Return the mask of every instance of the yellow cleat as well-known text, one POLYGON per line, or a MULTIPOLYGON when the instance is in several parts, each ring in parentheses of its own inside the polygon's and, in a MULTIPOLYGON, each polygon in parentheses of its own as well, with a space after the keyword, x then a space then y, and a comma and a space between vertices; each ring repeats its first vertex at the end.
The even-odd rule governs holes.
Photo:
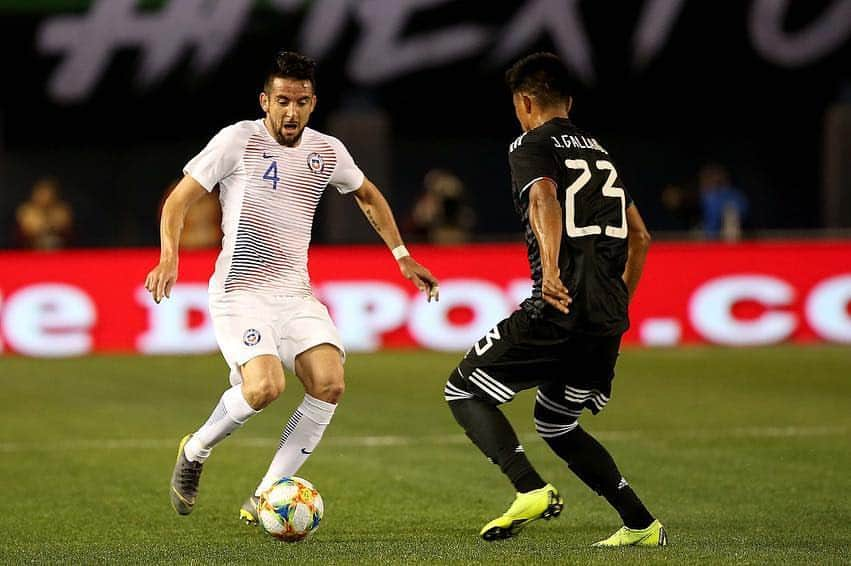
POLYGON ((258 509, 259 501, 259 497, 252 495, 244 502, 240 509, 240 519, 248 525, 257 525, 259 522, 259 513, 258 509))
POLYGON ((665 528, 658 520, 654 520, 650 526, 644 529, 638 530, 630 529, 624 526, 608 538, 595 543, 591 546, 598 547, 611 547, 634 546, 650 547, 663 546, 667 546, 667 534, 665 528))
POLYGON ((548 484, 542 488, 524 493, 518 493, 512 505, 503 515, 486 524, 480 532, 480 536, 485 540, 490 541, 509 538, 515 536, 523 526, 537 519, 550 519, 559 515, 563 508, 563 500, 554 486, 548 484))

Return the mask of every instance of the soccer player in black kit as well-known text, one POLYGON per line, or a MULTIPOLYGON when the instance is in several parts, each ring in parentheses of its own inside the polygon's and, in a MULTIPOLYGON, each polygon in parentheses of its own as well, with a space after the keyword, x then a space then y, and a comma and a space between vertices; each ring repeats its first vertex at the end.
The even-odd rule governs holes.
POLYGON ((526 457, 514 430, 497 405, 510 401, 518 391, 538 386, 533 416, 538 434, 583 482, 604 498, 620 515, 625 526, 595 546, 664 546, 668 539, 662 524, 651 515, 619 471, 608 451, 579 425, 578 418, 585 408, 596 414, 608 403, 622 334, 628 329, 628 304, 640 278, 650 238, 636 207, 623 187, 610 154, 595 138, 576 127, 567 117, 573 101, 568 91, 567 71, 555 55, 540 52, 518 61, 505 74, 523 134, 510 145, 509 154, 514 204, 524 227, 533 284, 532 295, 511 315, 500 322, 470 349, 448 380, 444 393, 453 415, 477 447, 509 478, 518 494, 508 511, 484 526, 480 534, 485 540, 508 539, 533 520, 558 516, 564 501, 556 488, 542 479, 526 457))

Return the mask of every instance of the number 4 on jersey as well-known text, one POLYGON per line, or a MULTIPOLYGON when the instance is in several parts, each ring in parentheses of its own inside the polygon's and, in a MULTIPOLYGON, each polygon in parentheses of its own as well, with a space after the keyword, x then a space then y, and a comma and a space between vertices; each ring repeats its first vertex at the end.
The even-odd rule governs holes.
POLYGON ((272 181, 272 189, 277 191, 277 184, 280 179, 277 174, 277 165, 276 161, 272 161, 264 174, 262 178, 265 180, 272 181))

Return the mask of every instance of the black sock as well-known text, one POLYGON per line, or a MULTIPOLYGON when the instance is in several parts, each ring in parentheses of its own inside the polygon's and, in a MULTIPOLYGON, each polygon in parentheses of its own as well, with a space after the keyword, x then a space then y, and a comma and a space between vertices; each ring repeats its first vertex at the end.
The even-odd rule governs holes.
POLYGON ((627 485, 617 490, 611 498, 607 497, 607 501, 615 508, 628 528, 640 530, 650 526, 654 519, 630 486, 627 485))
POLYGON ((481 400, 473 399, 454 400, 449 402, 450 409, 458 422, 464 429, 467 435, 491 461, 500 466, 501 470, 510 480, 518 492, 527 492, 547 485, 533 467, 523 452, 518 450, 520 443, 510 423, 499 409, 493 405, 481 400))
POLYGON ((499 464, 502 471, 509 478, 517 492, 523 493, 544 487, 546 484, 537 472, 532 466, 525 454, 521 452, 512 455, 503 463, 499 464))
POLYGON ((600 443, 580 427, 563 435, 545 439, 553 451, 567 463, 569 467, 583 482, 609 502, 621 516, 625 526, 632 529, 644 529, 654 521, 652 516, 620 473, 610 454, 600 443))

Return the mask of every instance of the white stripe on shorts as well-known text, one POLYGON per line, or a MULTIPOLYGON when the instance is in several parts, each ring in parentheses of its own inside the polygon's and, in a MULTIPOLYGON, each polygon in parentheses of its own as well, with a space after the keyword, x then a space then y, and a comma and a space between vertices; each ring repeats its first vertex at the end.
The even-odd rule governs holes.
POLYGON ((470 399, 474 396, 470 393, 462 390, 451 383, 447 382, 445 386, 444 393, 445 398, 447 401, 452 400, 470 399))
POLYGON ((498 390, 504 394, 509 396, 509 400, 515 396, 515 391, 514 391, 505 385, 501 383, 491 376, 482 370, 478 368, 473 370, 473 374, 485 380, 494 386, 498 390))
POLYGON ((579 404, 583 404, 590 399, 595 405, 599 409, 603 407, 607 404, 609 397, 598 391, 584 390, 568 387, 570 386, 565 386, 565 400, 579 404))
POLYGON ((504 403, 510 401, 511 397, 507 396, 502 392, 498 391, 482 379, 474 372, 468 379, 495 400, 501 403, 504 403))

